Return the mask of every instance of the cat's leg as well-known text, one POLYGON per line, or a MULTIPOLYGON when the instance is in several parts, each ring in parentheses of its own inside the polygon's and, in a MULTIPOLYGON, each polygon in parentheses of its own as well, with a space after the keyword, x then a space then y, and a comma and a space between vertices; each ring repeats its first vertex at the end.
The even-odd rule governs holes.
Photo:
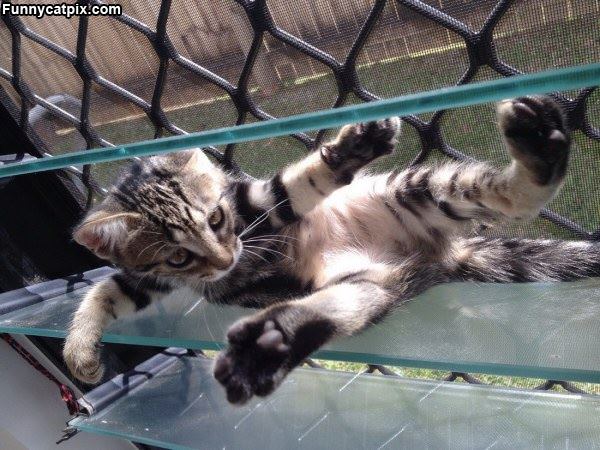
POLYGON ((63 358, 73 376, 82 381, 91 384, 97 383, 103 377, 104 369, 100 361, 100 342, 103 332, 110 323, 118 318, 134 313, 146 307, 152 302, 165 295, 167 290, 166 286, 153 284, 121 274, 117 274, 94 285, 86 295, 75 313, 70 326, 63 350, 63 358))
POLYGON ((235 186, 234 193, 238 212, 246 224, 250 224, 269 211, 268 219, 261 225, 263 229, 271 230, 280 228, 297 220, 309 212, 333 191, 351 182, 355 173, 361 168, 378 157, 393 152, 400 128, 400 119, 392 118, 375 122, 344 126, 334 140, 321 146, 319 150, 312 153, 305 158, 285 168, 269 180, 240 181, 235 186))
POLYGON ((386 197, 387 205, 401 222, 404 217, 413 222, 421 223, 427 228, 444 232, 468 223, 472 219, 488 221, 495 220, 530 218, 536 215, 545 204, 552 199, 562 185, 568 162, 570 138, 565 119, 559 106, 548 97, 526 97, 503 102, 498 105, 499 126, 504 136, 512 162, 503 170, 498 170, 484 163, 450 163, 437 167, 418 167, 399 173, 392 173, 387 180, 386 197))
POLYGON ((474 237, 467 239, 455 239, 450 247, 447 260, 449 274, 454 281, 502 282, 567 281, 590 277, 600 277, 600 242, 582 241, 571 241, 474 237))
POLYGON ((404 265, 396 268, 380 266, 376 269, 357 272, 340 277, 316 292, 301 299, 278 304, 254 315, 240 320, 230 327, 227 337, 230 346, 217 357, 214 367, 214 376, 226 389, 228 399, 231 403, 242 404, 249 400, 253 395, 264 396, 273 391, 290 371, 325 343, 335 337, 353 335, 378 322, 397 304, 414 296, 428 287, 441 281, 442 273, 432 267, 404 265))

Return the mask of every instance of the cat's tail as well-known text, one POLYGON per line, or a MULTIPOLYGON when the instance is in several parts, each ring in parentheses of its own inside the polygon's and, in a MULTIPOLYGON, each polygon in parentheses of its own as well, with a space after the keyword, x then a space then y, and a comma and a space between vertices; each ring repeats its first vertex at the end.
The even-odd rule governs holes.
POLYGON ((478 237, 458 240, 453 243, 449 259, 451 278, 457 281, 506 282, 557 281, 569 281, 591 277, 600 277, 600 242, 493 238, 478 237))

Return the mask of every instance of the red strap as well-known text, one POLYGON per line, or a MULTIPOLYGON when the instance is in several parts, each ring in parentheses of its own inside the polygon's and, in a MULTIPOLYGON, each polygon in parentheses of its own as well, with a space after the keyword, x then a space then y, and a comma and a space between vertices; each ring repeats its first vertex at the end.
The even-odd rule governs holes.
POLYGON ((70 388, 62 383, 55 377, 24 348, 9 335, 7 334, 0 334, 0 337, 5 341, 32 366, 47 378, 58 386, 60 391, 62 400, 64 401, 70 414, 72 415, 79 412, 79 405, 73 392, 70 388))

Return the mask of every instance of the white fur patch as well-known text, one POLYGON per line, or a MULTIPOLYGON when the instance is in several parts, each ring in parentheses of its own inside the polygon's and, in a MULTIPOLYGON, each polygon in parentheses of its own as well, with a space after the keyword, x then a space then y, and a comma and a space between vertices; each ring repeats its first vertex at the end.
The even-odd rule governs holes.
POLYGON ((186 168, 189 168, 201 173, 205 173, 209 170, 215 168, 213 164, 205 153, 200 149, 192 149, 193 153, 190 159, 186 165, 186 168))
POLYGON ((274 205, 275 201, 272 194, 268 188, 268 182, 258 182, 250 184, 248 192, 248 199, 251 204, 255 206, 264 210, 268 210, 274 205))

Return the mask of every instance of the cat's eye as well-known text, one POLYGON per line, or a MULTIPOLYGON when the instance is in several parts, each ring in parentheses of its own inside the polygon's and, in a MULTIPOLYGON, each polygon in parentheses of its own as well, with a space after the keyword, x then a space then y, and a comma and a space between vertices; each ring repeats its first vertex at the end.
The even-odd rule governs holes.
POLYGON ((211 214, 208 219, 208 222, 211 228, 216 231, 218 229, 223 225, 224 219, 224 214, 223 210, 221 206, 217 206, 217 207, 211 214))
POLYGON ((182 268, 188 265, 192 262, 193 258, 193 253, 185 249, 180 247, 173 252, 167 260, 166 263, 170 266, 176 268, 182 268))

